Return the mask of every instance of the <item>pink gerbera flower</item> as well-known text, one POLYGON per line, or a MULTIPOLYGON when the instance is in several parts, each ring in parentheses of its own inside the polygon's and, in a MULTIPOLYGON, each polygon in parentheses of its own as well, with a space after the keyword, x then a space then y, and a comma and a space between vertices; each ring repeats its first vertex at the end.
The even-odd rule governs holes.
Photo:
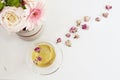
POLYGON ((43 4, 39 2, 38 2, 34 8, 35 3, 32 3, 32 5, 29 4, 28 6, 30 7, 30 12, 27 18, 27 19, 29 26, 27 26, 28 29, 32 29, 36 26, 38 26, 39 21, 42 20, 43 14, 43 4))

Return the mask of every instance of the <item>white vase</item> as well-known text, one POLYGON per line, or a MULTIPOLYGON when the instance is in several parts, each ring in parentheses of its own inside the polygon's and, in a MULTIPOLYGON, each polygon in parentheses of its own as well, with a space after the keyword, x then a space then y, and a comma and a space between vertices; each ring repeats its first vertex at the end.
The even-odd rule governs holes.
POLYGON ((42 23, 37 26, 35 26, 35 28, 29 31, 30 30, 22 30, 18 32, 17 33, 17 34, 21 39, 29 41, 37 39, 39 36, 40 38, 40 36, 43 31, 43 27, 44 27, 42 23))

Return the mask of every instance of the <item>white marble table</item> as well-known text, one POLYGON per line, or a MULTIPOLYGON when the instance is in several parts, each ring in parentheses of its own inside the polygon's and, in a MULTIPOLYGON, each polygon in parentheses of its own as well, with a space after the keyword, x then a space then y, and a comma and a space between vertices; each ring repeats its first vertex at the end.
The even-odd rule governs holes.
POLYGON ((46 27, 44 31, 44 32, 40 38, 34 41, 29 41, 29 42, 19 39, 16 35, 12 34, 8 34, 4 29, 0 28, 0 80, 6 79, 21 80, 120 80, 120 76, 119 78, 120 72, 120 37, 119 35, 120 33, 119 28, 120 30, 119 13, 120 15, 119 9, 120 5, 118 4, 120 0, 111 0, 113 7, 112 11, 110 12, 110 16, 107 20, 103 18, 101 22, 97 23, 94 20, 95 17, 101 15, 101 14, 104 10, 104 6, 107 1, 105 0, 48 0, 46 6, 46 27), (27 67, 26 60, 26 56, 28 53, 31 47, 34 43, 38 42, 43 39, 46 40, 50 40, 54 42, 58 36, 64 36, 69 27, 75 24, 75 20, 83 17, 85 15, 92 16, 93 21, 89 22, 90 28, 88 31, 81 31, 80 34, 80 39, 78 40, 74 40, 72 41, 73 43, 71 48, 67 48, 64 44, 59 44, 59 45, 63 51, 63 55, 64 57, 63 62, 60 69, 55 73, 51 75, 45 76, 40 75, 33 72, 30 72, 27 67), (9 73, 8 74, 4 74, 6 69, 9 73))

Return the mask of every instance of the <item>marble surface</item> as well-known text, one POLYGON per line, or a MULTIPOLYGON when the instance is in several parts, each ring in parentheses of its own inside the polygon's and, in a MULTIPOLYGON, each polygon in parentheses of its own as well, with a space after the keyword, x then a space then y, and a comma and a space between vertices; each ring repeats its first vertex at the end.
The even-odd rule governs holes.
POLYGON ((110 11, 110 15, 108 19, 106 19, 102 18, 102 21, 98 23, 93 20, 97 16, 101 16, 101 13, 104 12, 104 5, 110 0, 56 0, 48 0, 46 4, 46 20, 45 29, 40 38, 34 41, 26 41, 19 39, 18 35, 8 33, 2 28, 0 26, 0 76, 0 80, 53 80, 65 80, 63 79, 70 80, 120 80, 120 61, 120 38, 119 34, 120 34, 119 28, 120 30, 119 17, 120 12, 119 9, 120 5, 118 4, 120 0, 111 0, 111 4, 113 5, 113 9, 110 11), (27 66, 26 62, 26 58, 28 53, 31 49, 32 46, 36 43, 42 40, 49 40, 55 42, 57 37, 61 36, 64 37, 64 34, 68 31, 69 27, 75 25, 75 20, 77 19, 81 19, 81 18, 86 15, 91 16, 92 20, 88 23, 90 25, 90 29, 87 31, 80 31, 80 39, 78 40, 72 40, 72 47, 70 48, 66 47, 63 43, 59 45, 63 52, 63 62, 60 69, 55 73, 54 74, 45 76, 37 74, 33 72, 30 72, 27 66))

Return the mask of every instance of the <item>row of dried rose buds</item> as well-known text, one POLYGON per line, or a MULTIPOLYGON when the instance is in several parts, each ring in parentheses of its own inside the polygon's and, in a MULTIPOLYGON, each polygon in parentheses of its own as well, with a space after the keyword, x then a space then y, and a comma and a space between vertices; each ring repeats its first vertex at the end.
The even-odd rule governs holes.
MULTIPOLYGON (((79 28, 81 28, 83 30, 88 30, 89 29, 89 25, 86 23, 88 22, 92 19, 91 18, 90 16, 84 16, 83 18, 83 22, 87 22, 84 24, 82 24, 82 20, 76 20, 76 26, 74 26, 70 27, 69 32, 68 31, 65 35, 65 37, 68 39, 64 42, 66 46, 71 47, 72 46, 72 42, 71 42, 70 38, 72 35, 74 39, 79 39, 80 37, 81 36, 77 33, 79 28)), ((113 9, 112 8, 112 6, 110 5, 105 5, 105 10, 108 10, 106 12, 102 13, 102 17, 107 18, 108 18, 109 14, 109 10, 113 9)), ((100 22, 101 20, 101 18, 99 16, 95 18, 96 23, 97 22, 100 22)), ((61 43, 62 42, 62 38, 59 37, 59 39, 58 37, 56 43, 61 43)))

